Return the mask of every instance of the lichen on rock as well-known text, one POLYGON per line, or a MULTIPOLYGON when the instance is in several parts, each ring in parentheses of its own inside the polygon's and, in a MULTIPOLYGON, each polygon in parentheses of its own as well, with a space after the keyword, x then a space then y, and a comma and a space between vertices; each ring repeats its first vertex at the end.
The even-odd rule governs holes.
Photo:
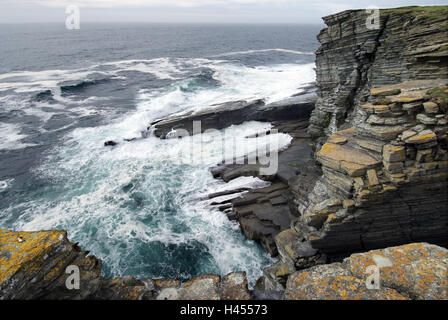
POLYGON ((431 300, 435 299, 442 300, 448 299, 448 250, 443 248, 425 243, 416 243, 407 245, 352 255, 341 263, 318 266, 292 274, 288 279, 286 287, 285 298, 293 300, 334 300, 357 299, 401 300, 408 299, 431 300), (373 266, 379 268, 379 286, 369 287, 367 282, 370 281, 368 266, 373 266))

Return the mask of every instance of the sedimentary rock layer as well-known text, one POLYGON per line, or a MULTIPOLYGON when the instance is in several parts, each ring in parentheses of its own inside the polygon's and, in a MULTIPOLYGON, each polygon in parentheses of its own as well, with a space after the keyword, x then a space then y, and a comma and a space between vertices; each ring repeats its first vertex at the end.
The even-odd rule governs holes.
MULTIPOLYGON (((291 145, 286 149, 278 154, 278 170, 270 176, 260 176, 260 164, 228 165, 218 165, 210 170, 215 178, 220 178, 227 182, 241 176, 256 176, 271 182, 270 186, 260 189, 251 190, 227 202, 228 205, 221 203, 221 208, 231 220, 237 220, 248 239, 260 241, 270 254, 275 257, 278 253, 274 239, 279 233, 290 228, 292 222, 298 218, 298 211, 293 201, 294 197, 289 186, 289 181, 296 178, 300 168, 315 162, 312 158, 311 140, 306 131, 308 121, 284 121, 273 125, 278 132, 290 134, 293 138, 291 145)), ((235 189, 235 193, 241 191, 235 189)))
POLYGON ((352 10, 325 17, 328 28, 322 30, 318 38, 322 45, 316 53, 318 99, 310 120, 309 133, 316 138, 315 143, 317 166, 300 168, 297 180, 289 182, 300 216, 290 229, 282 231, 275 239, 280 258, 276 265, 265 270, 265 283, 270 287, 285 287, 289 275, 294 271, 330 261, 339 261, 353 253, 416 242, 427 242, 445 247, 448 246, 448 140, 448 97, 447 32, 448 28, 447 7, 414 7, 408 8, 381 10, 379 29, 368 29, 365 24, 368 14, 362 10, 352 10), (305 181, 301 176, 310 173, 312 178, 305 181), (282 277, 277 277, 278 270, 282 270, 282 277))
POLYGON ((321 45, 316 54, 316 64, 318 99, 310 121, 310 133, 316 136, 326 135, 347 120, 356 121, 357 111, 361 104, 367 100, 370 88, 393 84, 411 80, 448 78, 448 41, 447 36, 448 28, 448 7, 409 7, 403 8, 380 10, 378 29, 375 25, 367 27, 371 13, 364 10, 349 10, 322 18, 328 27, 322 30, 318 37, 321 45))

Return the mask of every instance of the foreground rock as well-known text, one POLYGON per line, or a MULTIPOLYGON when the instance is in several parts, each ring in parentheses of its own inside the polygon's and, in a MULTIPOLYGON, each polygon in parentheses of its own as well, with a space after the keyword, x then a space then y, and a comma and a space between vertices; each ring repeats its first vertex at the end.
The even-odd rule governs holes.
MULTIPOLYGON (((71 299, 146 300, 213 300, 288 299, 447 299, 448 281, 448 250, 424 243, 414 244, 354 255, 340 263, 319 266, 294 273, 285 279, 286 288, 271 288, 263 278, 254 291, 249 291, 245 272, 235 272, 223 277, 211 274, 198 276, 183 283, 176 279, 151 279, 139 280, 131 278, 104 279, 101 275, 101 261, 93 256, 89 256, 76 245, 67 240, 66 231, 20 232, 0 230, 0 299, 71 299), (366 268, 376 264, 381 270, 381 289, 371 290, 366 288, 366 268), (72 272, 67 272, 69 266, 78 266, 80 279, 79 288, 69 289, 66 283, 73 284, 70 278, 72 272)), ((276 269, 279 276, 287 275, 281 267, 276 269)))
POLYGON ((448 300, 448 250, 443 248, 425 243, 415 243, 407 245, 352 255, 341 263, 336 263, 318 266, 292 274, 288 279, 286 286, 285 299, 298 300, 316 300, 329 299, 346 300, 361 299, 402 300, 406 299, 427 300, 448 300), (372 265, 379 268, 379 284, 368 289, 366 283, 371 280, 368 270, 372 265))
POLYGON ((233 273, 222 278, 216 275, 202 275, 182 284, 178 279, 147 279, 142 281, 132 278, 104 279, 101 275, 101 260, 80 249, 77 245, 69 242, 66 231, 19 232, 0 229, 0 299, 51 299, 66 300, 70 299, 127 300, 163 300, 168 299, 201 300, 221 299, 242 300, 249 299, 250 295, 247 285, 247 280, 245 272, 233 273), (70 277, 73 273, 70 266, 79 268, 79 288, 74 287, 68 288, 66 282, 74 285, 70 277))

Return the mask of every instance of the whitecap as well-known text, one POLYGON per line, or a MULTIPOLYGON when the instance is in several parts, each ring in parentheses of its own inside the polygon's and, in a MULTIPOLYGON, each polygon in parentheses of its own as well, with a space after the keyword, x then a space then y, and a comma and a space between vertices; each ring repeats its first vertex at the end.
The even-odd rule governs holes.
POLYGON ((9 188, 11 186, 14 181, 14 179, 9 179, 5 180, 0 180, 0 192, 2 192, 9 188))
POLYGON ((299 55, 314 55, 314 52, 310 52, 293 50, 288 49, 276 48, 272 48, 270 49, 265 49, 253 50, 241 51, 229 52, 211 56, 212 57, 222 57, 240 55, 245 55, 259 53, 274 52, 278 52, 294 54, 299 55))
POLYGON ((17 124, 5 123, 0 123, 0 150, 13 150, 22 149, 31 146, 35 146, 35 144, 23 143, 19 142, 28 136, 21 134, 21 128, 17 124))

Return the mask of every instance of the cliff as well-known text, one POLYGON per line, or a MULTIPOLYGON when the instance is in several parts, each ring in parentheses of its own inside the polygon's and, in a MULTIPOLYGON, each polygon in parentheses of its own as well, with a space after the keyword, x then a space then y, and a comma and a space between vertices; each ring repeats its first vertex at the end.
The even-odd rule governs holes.
POLYGON ((322 18, 328 27, 320 32, 318 39, 321 45, 316 54, 316 69, 318 93, 318 99, 310 121, 310 132, 317 137, 330 133, 346 122, 353 123, 363 120, 358 111, 361 104, 367 100, 371 88, 413 80, 448 79, 448 41, 447 37, 448 27, 448 6, 440 7, 414 7, 380 10, 378 29, 367 28, 366 24, 369 14, 364 10, 350 10, 322 18))
POLYGON ((347 11, 323 18, 329 28, 322 30, 318 37, 321 45, 316 54, 318 98, 310 120, 309 133, 315 137, 316 164, 302 167, 297 177, 289 182, 300 215, 291 228, 280 233, 275 240, 280 257, 279 263, 265 270, 265 287, 284 288, 289 274, 313 265, 341 260, 353 253, 416 242, 427 242, 445 247, 448 245, 448 139, 448 110, 447 7, 407 8, 380 10, 380 29, 370 31, 365 25, 367 14, 362 10, 347 11), (280 278, 275 275, 280 269, 287 270, 280 278))

